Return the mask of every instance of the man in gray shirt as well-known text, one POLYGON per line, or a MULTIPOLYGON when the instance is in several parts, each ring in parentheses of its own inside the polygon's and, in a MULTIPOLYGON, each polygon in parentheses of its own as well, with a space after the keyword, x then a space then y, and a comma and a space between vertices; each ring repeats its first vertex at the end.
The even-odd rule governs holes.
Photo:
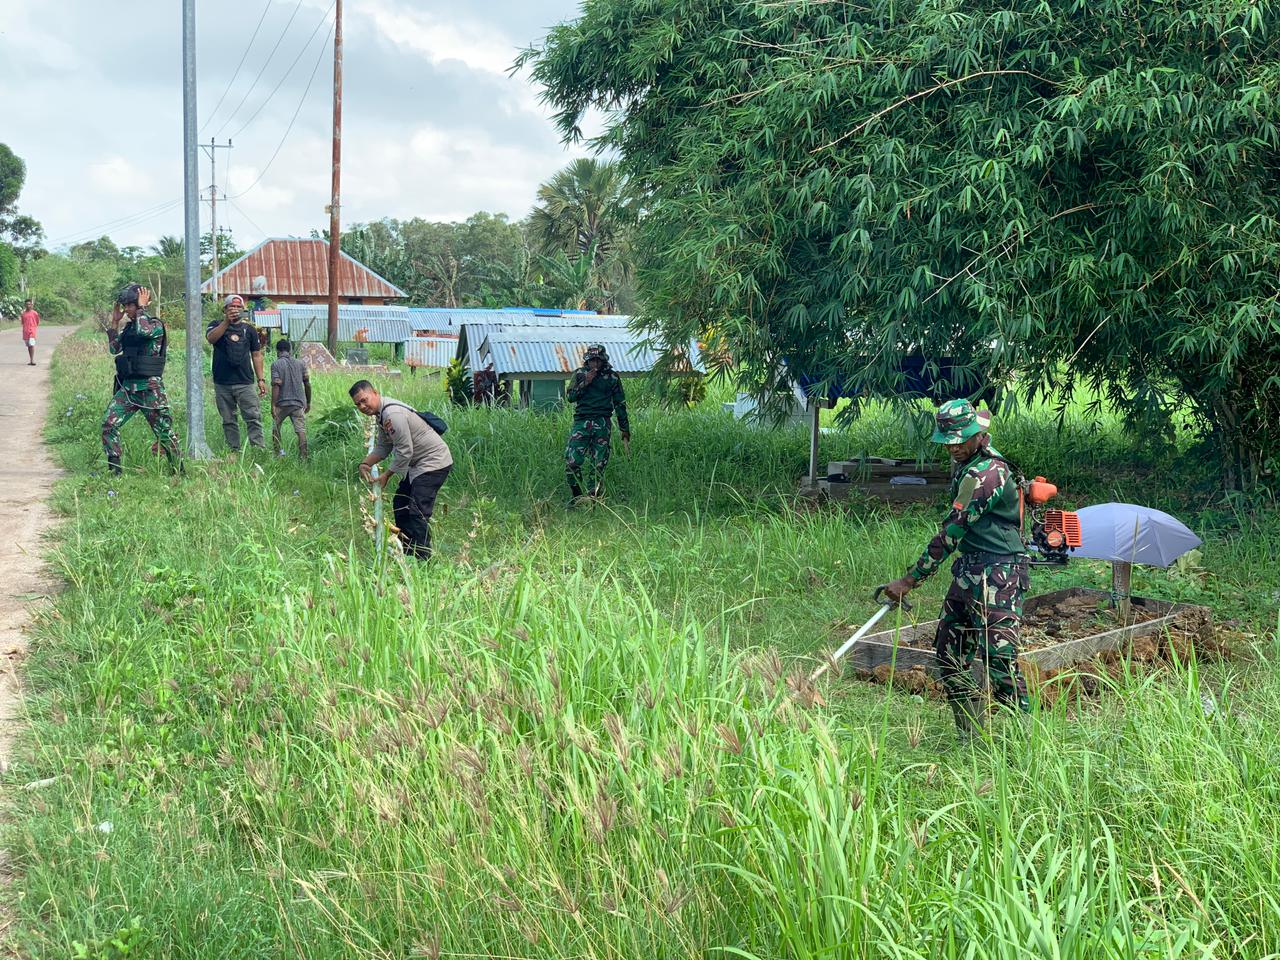
POLYGON ((271 366, 271 405, 273 421, 272 442, 274 448, 282 457, 285 452, 281 444, 280 427, 285 418, 290 419, 297 437, 300 458, 305 460, 308 456, 305 416, 311 406, 311 385, 305 363, 293 356, 290 341, 282 338, 276 341, 277 358, 271 366))
POLYGON ((437 496, 453 465, 451 452, 441 437, 414 409, 399 401, 381 395, 368 380, 359 380, 348 391, 357 409, 376 419, 377 427, 374 449, 359 465, 360 476, 367 482, 376 482, 385 488, 392 476, 400 476, 400 481, 393 499, 394 516, 406 554, 428 560, 432 551, 429 523, 437 496), (376 481, 372 479, 371 468, 394 453, 394 460, 376 481))

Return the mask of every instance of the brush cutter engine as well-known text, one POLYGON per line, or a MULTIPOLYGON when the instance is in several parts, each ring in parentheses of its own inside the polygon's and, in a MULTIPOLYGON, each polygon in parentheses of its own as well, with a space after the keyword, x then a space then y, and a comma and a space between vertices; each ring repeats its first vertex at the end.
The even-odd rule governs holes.
POLYGON ((1033 563, 1042 564, 1065 565, 1069 558, 1069 552, 1082 544, 1081 526, 1076 512, 1045 508, 1045 504, 1059 493, 1057 487, 1039 475, 1029 482, 1023 482, 1020 486, 1024 514, 1028 503, 1030 504, 1030 534, 1029 545, 1040 555, 1033 563))

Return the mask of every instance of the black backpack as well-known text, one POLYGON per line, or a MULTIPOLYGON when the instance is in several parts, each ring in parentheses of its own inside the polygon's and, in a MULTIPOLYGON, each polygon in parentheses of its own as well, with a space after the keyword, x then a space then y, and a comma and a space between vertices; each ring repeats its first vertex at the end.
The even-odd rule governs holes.
MULTIPOLYGON (((439 435, 443 436, 446 432, 448 428, 446 423, 440 416, 428 411, 419 411, 415 410, 414 412, 434 431, 439 435)), ((396 403, 395 405, 404 407, 407 409, 413 409, 404 404, 396 403)))

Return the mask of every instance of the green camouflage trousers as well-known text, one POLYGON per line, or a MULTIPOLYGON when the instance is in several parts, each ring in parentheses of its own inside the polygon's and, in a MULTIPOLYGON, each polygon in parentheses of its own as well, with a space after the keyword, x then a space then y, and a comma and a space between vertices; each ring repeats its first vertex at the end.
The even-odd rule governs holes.
POLYGON ((157 376, 145 381, 125 381, 116 392, 107 408, 102 427, 102 445, 109 462, 119 464, 122 452, 120 435, 122 427, 137 413, 142 412, 156 439, 158 445, 167 455, 172 466, 176 465, 179 457, 177 433, 174 429, 170 407, 162 380, 157 376))
POLYGON ((1026 685, 1018 666, 1017 647, 1024 597, 1029 584, 1027 561, 984 563, 961 556, 952 567, 953 582, 944 600, 936 638, 936 652, 940 666, 941 681, 950 700, 964 699, 976 693, 976 685, 971 669, 975 655, 981 647, 992 695, 998 702, 1025 712, 1030 709, 1026 685))
POLYGON ((607 417, 598 419, 583 419, 574 421, 565 450, 566 474, 570 485, 581 485, 585 462, 590 459, 594 469, 596 485, 601 483, 610 455, 611 420, 607 417))

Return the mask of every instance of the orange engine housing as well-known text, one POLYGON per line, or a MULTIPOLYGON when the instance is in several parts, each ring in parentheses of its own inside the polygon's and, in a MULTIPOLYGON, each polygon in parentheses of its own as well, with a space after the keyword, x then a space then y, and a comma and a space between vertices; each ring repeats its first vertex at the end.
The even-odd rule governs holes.
POLYGON ((1036 476, 1032 482, 1027 485, 1027 498, 1033 506, 1042 505, 1058 494, 1058 489, 1055 484, 1048 482, 1044 476, 1036 476))
POLYGON ((1047 543, 1055 549, 1070 548, 1079 548, 1082 544, 1082 536, 1079 518, 1075 511, 1047 510, 1044 517, 1043 527, 1047 543))

